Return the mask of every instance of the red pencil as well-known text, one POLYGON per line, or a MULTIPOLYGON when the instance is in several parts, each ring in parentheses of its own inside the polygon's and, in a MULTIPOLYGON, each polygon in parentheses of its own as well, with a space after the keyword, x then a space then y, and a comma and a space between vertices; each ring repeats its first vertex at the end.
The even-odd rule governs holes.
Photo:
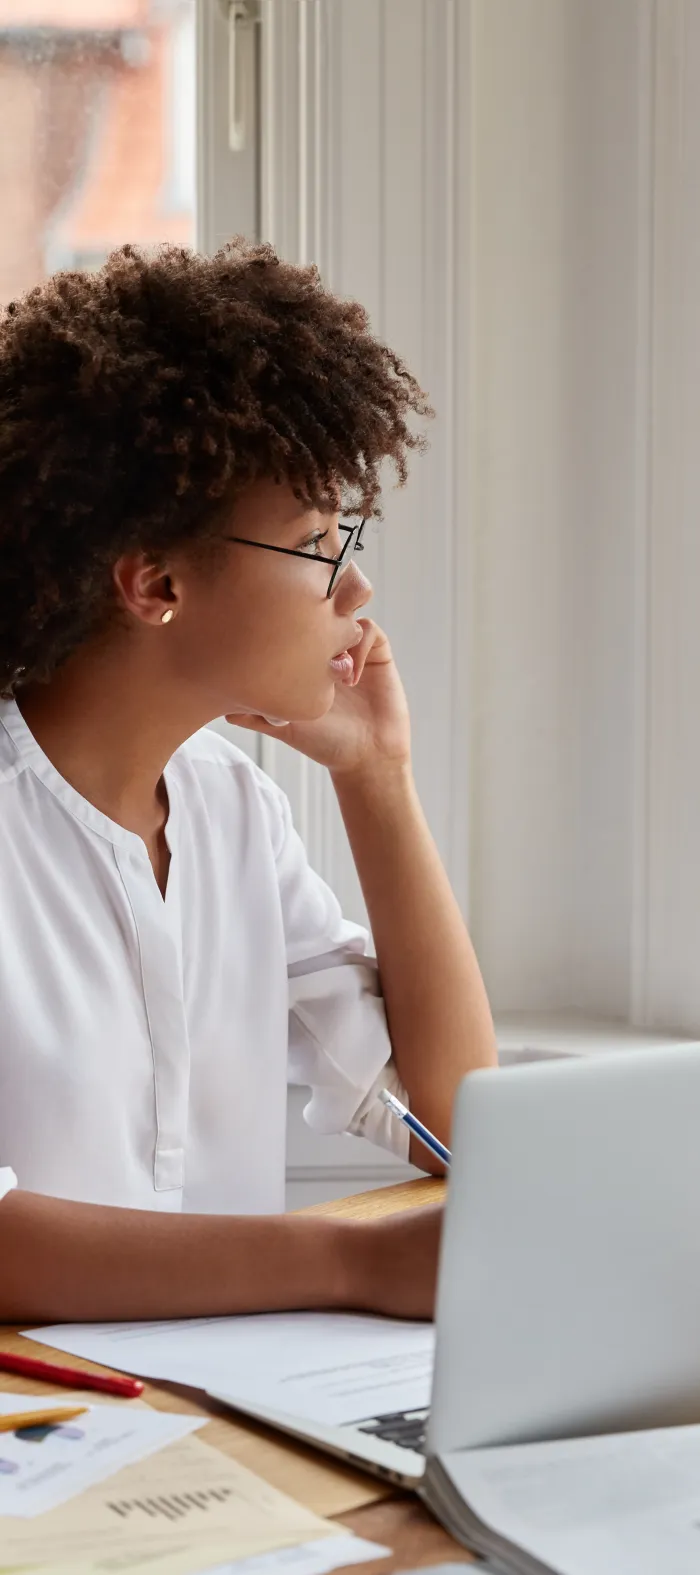
POLYGON ((0 1351, 0 1370, 21 1374, 28 1377, 50 1381, 71 1388, 90 1389, 127 1398, 135 1398, 143 1392, 144 1385, 140 1380, 123 1376, 102 1376, 61 1365, 55 1365, 40 1359, 11 1354, 0 1351))

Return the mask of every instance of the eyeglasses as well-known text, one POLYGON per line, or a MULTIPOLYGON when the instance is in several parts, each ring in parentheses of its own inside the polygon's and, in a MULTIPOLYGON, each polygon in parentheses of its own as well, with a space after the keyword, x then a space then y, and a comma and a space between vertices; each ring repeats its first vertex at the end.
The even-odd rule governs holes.
POLYGON ((300 549, 290 549, 235 536, 228 536, 224 539, 303 558, 307 560, 333 565, 333 571, 331 575, 326 597, 330 598, 338 580, 349 566, 354 554, 365 550, 362 538, 366 522, 364 518, 356 525, 350 526, 340 524, 339 529, 347 534, 339 557, 333 558, 300 549))

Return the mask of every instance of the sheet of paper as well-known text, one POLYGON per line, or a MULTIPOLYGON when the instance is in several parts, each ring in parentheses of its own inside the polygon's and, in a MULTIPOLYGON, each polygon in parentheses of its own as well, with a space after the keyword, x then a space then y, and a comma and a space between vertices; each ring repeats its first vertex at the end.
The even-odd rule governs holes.
POLYGON ((442 1460, 463 1497, 482 1521, 563 1575, 697 1575, 700 1568, 700 1425, 577 1440, 454 1453, 442 1460))
POLYGON ((190 1575, 220 1563, 341 1533, 341 1528, 312 1514, 221 1453, 191 1435, 87 1490, 84 1494, 37 1519, 1 1521, 0 1569, 4 1572, 28 1565, 39 1565, 43 1575, 77 1575, 77 1571, 126 1572, 130 1575, 190 1575))
MULTIPOLYGON (((335 1536, 329 1536, 292 1547, 288 1547, 208 1567, 206 1571, 192 1571, 190 1575, 331 1575, 332 1571, 390 1557, 391 1550, 379 1544, 372 1543, 349 1532, 342 1532, 335 1536)), ((146 1565, 129 1566, 129 1575, 148 1575, 153 1566, 150 1562, 146 1565)), ((439 1575, 450 1575, 450 1571, 463 1575, 465 1565, 442 1569, 439 1575)), ((51 1569, 34 1566, 31 1575, 55 1575, 51 1569)), ((118 1566, 121 1570, 127 1567, 120 1562, 118 1566)), ((480 1570, 487 1571, 488 1567, 482 1564, 480 1570)))
POLYGON ((431 1566, 422 1566, 418 1569, 402 1571, 400 1575, 466 1575, 490 1575, 503 1575, 503 1565, 499 1569, 494 1565, 481 1559, 477 1562, 468 1563, 466 1552, 465 1557, 460 1561, 451 1562, 447 1561, 431 1566))
POLYGON ((422 1566, 418 1569, 403 1570, 400 1575, 466 1575, 483 1575, 503 1575, 503 1567, 499 1570, 492 1564, 482 1560, 468 1565, 466 1552, 463 1560, 454 1562, 446 1561, 436 1565, 422 1566))
MULTIPOLYGON (((30 1518, 52 1509, 96 1483, 101 1482, 132 1462, 138 1461, 204 1425, 204 1418, 166 1414, 143 1407, 131 1408, 129 1403, 90 1403, 89 1411, 74 1420, 38 1428, 0 1432, 0 1516, 30 1518)), ((75 1402, 63 1395, 45 1400, 41 1397, 1 1392, 0 1415, 63 1408, 75 1402)), ((0 1547, 4 1539, 0 1528, 0 1547)))
POLYGON ((327 1538, 243 1560, 237 1560, 200 1573, 203 1575, 328 1575, 334 1570, 371 1561, 390 1556, 391 1550, 381 1545, 369 1542, 349 1533, 332 1538, 327 1538))
POLYGON ((429 1405, 434 1348, 434 1326, 361 1315, 286 1313, 255 1316, 127 1324, 61 1325, 27 1332, 30 1338, 122 1371, 192 1385, 320 1422, 340 1424, 399 1409, 418 1409, 429 1405))

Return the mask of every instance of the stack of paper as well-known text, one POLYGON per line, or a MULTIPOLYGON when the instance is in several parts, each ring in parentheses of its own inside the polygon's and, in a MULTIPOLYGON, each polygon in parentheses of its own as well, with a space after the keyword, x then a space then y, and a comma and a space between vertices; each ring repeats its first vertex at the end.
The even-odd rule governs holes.
POLYGON ((459 1451, 429 1461, 423 1496, 449 1530, 472 1549, 496 1561, 499 1568, 514 1575, 697 1575, 700 1570, 700 1425, 459 1451))
MULTIPOLYGON (((316 1516, 194 1436, 186 1436, 139 1463, 131 1465, 55 1509, 33 1519, 3 1518, 0 1522, 1 1574, 27 1566, 38 1567, 43 1575, 85 1575, 90 1572, 127 1572, 131 1575, 194 1575, 219 1565, 273 1550, 344 1535, 344 1528, 316 1516)), ((132 1420, 130 1404, 124 1414, 132 1420)))

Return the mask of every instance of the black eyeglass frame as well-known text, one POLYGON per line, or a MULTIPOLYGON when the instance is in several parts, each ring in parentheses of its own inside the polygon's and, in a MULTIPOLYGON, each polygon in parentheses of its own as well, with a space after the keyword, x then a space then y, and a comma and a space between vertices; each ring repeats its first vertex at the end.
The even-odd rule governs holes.
POLYGON ((287 549, 274 545, 235 536, 226 536, 226 540, 274 551, 287 555, 300 557, 306 561, 325 563, 334 566, 327 592, 327 598, 331 597, 335 585, 343 567, 347 568, 355 553, 365 550, 362 538, 367 518, 363 518, 358 525, 345 525, 339 522, 339 529, 348 533, 339 558, 333 558, 296 549, 287 549), (356 539, 353 548, 351 544, 353 535, 356 539))

